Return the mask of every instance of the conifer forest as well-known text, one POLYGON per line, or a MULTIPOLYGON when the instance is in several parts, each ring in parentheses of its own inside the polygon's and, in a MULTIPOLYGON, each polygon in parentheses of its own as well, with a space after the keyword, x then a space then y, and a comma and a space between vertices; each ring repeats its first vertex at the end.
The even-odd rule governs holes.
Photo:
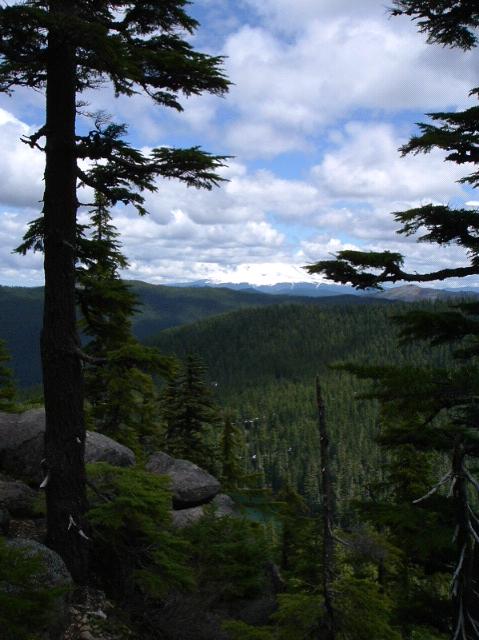
POLYGON ((479 185, 479 3, 475 0, 314 1, 232 0, 9 0, 0 2, 0 144, 5 151, 0 204, 0 640, 479 640, 479 200, 476 190, 479 185))

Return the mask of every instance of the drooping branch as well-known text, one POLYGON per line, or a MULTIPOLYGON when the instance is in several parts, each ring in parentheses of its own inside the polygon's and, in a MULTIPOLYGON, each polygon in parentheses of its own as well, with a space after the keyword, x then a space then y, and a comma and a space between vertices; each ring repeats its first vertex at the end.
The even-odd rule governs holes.
POLYGON ((363 252, 347 250, 336 253, 335 260, 325 260, 303 267, 310 275, 317 274, 324 275, 326 278, 342 284, 349 284, 358 289, 382 289, 381 285, 385 283, 408 282, 429 282, 451 278, 460 278, 473 275, 479 275, 479 264, 473 264, 469 266, 442 269, 423 274, 404 271, 401 267, 404 258, 399 254, 394 254, 387 251, 381 254, 374 252, 363 252), (368 271, 368 267, 377 271, 368 271), (381 272, 377 272, 382 267, 381 272))
POLYGON ((99 365, 103 365, 107 363, 108 359, 107 358, 99 357, 95 357, 91 356, 79 348, 76 351, 77 355, 79 356, 81 360, 89 364, 99 365))

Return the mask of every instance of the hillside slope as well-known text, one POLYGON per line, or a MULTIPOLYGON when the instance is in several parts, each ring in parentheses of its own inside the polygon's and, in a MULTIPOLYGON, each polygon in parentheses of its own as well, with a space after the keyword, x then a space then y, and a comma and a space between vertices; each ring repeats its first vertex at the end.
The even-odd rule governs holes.
MULTIPOLYGON (((201 319, 239 309, 272 305, 291 300, 290 296, 273 296, 266 294, 209 288, 187 288, 153 285, 137 281, 129 282, 140 301, 139 312, 134 320, 133 327, 135 335, 141 340, 166 328, 194 322, 201 319)), ((0 339, 5 340, 12 357, 12 363, 16 379, 21 386, 27 386, 39 383, 41 379, 39 338, 42 321, 43 287, 29 288, 0 286, 0 339)), ((329 305, 333 300, 350 304, 369 304, 371 299, 352 296, 341 296, 333 298, 324 298, 312 301, 311 298, 294 298, 295 303, 300 304, 316 303, 320 305, 329 305)))
POLYGON ((365 386, 347 373, 329 368, 331 364, 341 361, 352 361, 370 364, 410 363, 415 364, 445 364, 450 358, 449 350, 443 347, 433 350, 421 345, 399 349, 391 316, 411 307, 407 305, 331 306, 325 309, 314 305, 288 305, 242 310, 186 326, 168 330, 149 340, 163 351, 184 358, 189 352, 200 355, 208 367, 210 381, 220 403, 233 410, 243 430, 245 470, 259 472, 266 484, 277 490, 287 484, 297 487, 314 507, 319 502, 319 446, 314 391, 315 375, 319 374, 323 390, 333 450, 337 498, 341 504, 366 495, 366 478, 369 483, 379 480, 382 454, 373 441, 379 427, 376 403, 356 399, 365 386))

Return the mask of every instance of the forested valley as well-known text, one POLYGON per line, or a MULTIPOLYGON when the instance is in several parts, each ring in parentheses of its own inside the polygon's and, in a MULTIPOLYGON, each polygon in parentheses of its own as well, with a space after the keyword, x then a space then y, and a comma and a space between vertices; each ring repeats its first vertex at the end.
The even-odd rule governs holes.
MULTIPOLYGON (((318 374, 323 388, 333 451, 336 494, 345 510, 353 499, 367 498, 368 487, 376 484, 383 476, 385 459, 375 441, 380 429, 377 402, 359 399, 368 386, 349 373, 333 368, 342 363, 358 363, 373 366, 393 363, 414 366, 447 366, 451 364, 451 349, 447 346, 432 351, 422 344, 398 346, 398 330, 391 318, 410 309, 411 305, 337 305, 332 299, 332 308, 291 304, 236 312, 167 331, 146 342, 183 360, 190 354, 198 355, 206 367, 207 377, 217 403, 230 411, 242 432, 244 472, 258 472, 264 484, 276 492, 287 485, 296 488, 314 510, 320 503, 319 442, 315 393, 315 379, 318 374)), ((439 303, 424 308, 445 309, 445 304, 439 303)))
MULTIPOLYGON (((419 343, 398 345, 398 329, 392 319, 409 311, 441 312, 450 309, 446 302, 413 304, 353 304, 331 300, 325 304, 285 303, 238 310, 166 330, 145 340, 145 349, 161 353, 169 364, 155 376, 156 391, 145 386, 149 378, 140 378, 141 386, 134 385, 145 360, 124 366, 113 357, 111 372, 103 364, 88 385, 87 424, 131 447, 141 459, 157 448, 183 458, 192 459, 219 478, 237 506, 237 529, 205 518, 185 529, 179 538, 191 545, 190 536, 200 536, 189 551, 177 551, 169 570, 151 561, 150 572, 165 585, 190 592, 192 579, 200 589, 233 589, 224 602, 234 603, 238 597, 255 599, 265 590, 264 558, 279 568, 283 585, 277 597, 280 607, 266 627, 223 621, 223 632, 232 638, 279 637, 305 638, 323 627, 319 589, 323 569, 321 528, 322 506, 320 439, 315 381, 320 378, 330 442, 336 532, 341 539, 336 579, 347 607, 359 602, 368 607, 365 617, 346 616, 343 623, 358 637, 395 638, 405 613, 416 618, 402 628, 406 637, 442 638, 438 631, 447 627, 447 616, 437 620, 437 607, 443 608, 447 600, 446 554, 451 524, 438 522, 431 530, 421 520, 427 516, 430 527, 437 517, 436 506, 421 510, 416 520, 402 522, 404 505, 396 501, 396 490, 407 491, 411 503, 429 488, 423 473, 410 477, 424 467, 429 469, 430 481, 443 474, 448 462, 442 454, 426 455, 402 446, 400 454, 380 445, 381 417, 377 401, 362 397, 372 386, 340 367, 346 363, 375 367, 393 363, 411 367, 452 367, 452 350, 447 344, 432 350, 419 343), (444 557, 437 567, 425 550, 436 552, 436 544, 444 557), (427 609, 412 600, 434 596, 427 609), (218 564, 219 575, 210 575, 212 562, 218 564), (404 583, 406 570, 412 573, 411 582, 404 583), (196 558, 192 575, 193 549, 201 555, 196 558), (223 585, 223 571, 232 574, 223 585), (435 636, 426 630, 440 627, 435 636), (228 547, 233 556, 221 556, 228 547), (217 536, 215 544, 207 538, 217 536)), ((146 509, 147 490, 154 490, 164 506, 164 487, 146 484, 146 478, 125 475, 125 481, 139 493, 122 517, 135 517, 136 509, 146 509)), ((146 610, 165 637, 189 638, 188 632, 171 629, 178 613, 169 611, 170 622, 158 618, 151 603, 146 610)), ((109 544, 120 534, 127 545, 130 523, 109 532, 100 505, 93 506, 93 520, 98 517, 109 544)), ((90 472, 110 493, 120 479, 93 465, 90 472)), ((218 629, 191 623, 191 637, 217 637, 218 629)), ((25 409, 36 404, 39 395, 24 392, 19 395, 25 409)), ((109 552, 107 564, 100 563, 103 582, 117 560, 109 552)), ((108 592, 121 599, 117 576, 114 583, 104 582, 108 592)), ((20 410, 10 391, 10 410, 20 410)), ((186 600, 192 615, 199 603, 186 600)), ((152 632, 143 619, 141 635, 152 632)), ((155 512, 165 525, 165 512, 155 512)), ((164 540, 168 550, 175 540, 164 540)), ((138 610, 130 613, 138 621, 138 610)))

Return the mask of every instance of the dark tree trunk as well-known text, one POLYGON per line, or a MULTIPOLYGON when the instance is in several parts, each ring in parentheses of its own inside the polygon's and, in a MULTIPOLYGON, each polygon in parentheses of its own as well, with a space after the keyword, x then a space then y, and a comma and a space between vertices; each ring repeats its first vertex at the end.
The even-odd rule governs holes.
POLYGON ((320 442, 321 491, 322 503, 323 539, 323 589, 327 619, 326 633, 321 636, 325 640, 335 640, 336 633, 333 601, 334 563, 334 546, 333 527, 334 517, 333 492, 329 448, 329 442, 324 405, 319 378, 316 377, 316 396, 320 442))
POLYGON ((466 455, 462 437, 459 436, 456 440, 453 452, 452 465, 452 475, 454 483, 453 495, 455 506, 457 563, 455 571, 455 579, 453 585, 453 599, 455 612, 454 637, 460 640, 477 640, 479 636, 478 613, 479 599, 477 595, 477 586, 478 578, 476 574, 475 559, 477 545, 471 536, 471 532, 475 524, 471 522, 471 512, 468 493, 468 482, 465 471, 465 459, 466 455))
POLYGON ((75 309, 75 239, 77 202, 76 193, 75 117, 76 113, 76 72, 75 49, 68 34, 69 21, 75 9, 73 0, 51 0, 50 11, 56 21, 49 34, 48 47, 46 107, 46 159, 44 200, 45 248, 45 296, 43 326, 41 343, 46 419, 45 447, 46 471, 49 475, 46 491, 47 507, 47 544, 61 555, 76 582, 84 585, 87 576, 88 542, 83 536, 86 531, 84 517, 86 506, 85 472, 84 461, 85 433, 83 414, 82 369, 79 357, 75 309))

